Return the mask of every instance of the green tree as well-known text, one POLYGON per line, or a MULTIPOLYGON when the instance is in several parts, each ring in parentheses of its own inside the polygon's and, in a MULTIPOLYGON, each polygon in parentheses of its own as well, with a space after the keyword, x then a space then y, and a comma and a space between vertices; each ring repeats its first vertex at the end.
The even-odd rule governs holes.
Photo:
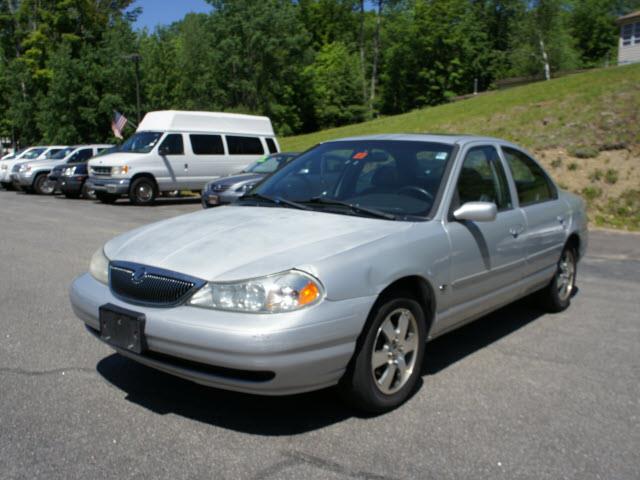
POLYGON ((337 41, 323 46, 319 52, 313 64, 307 67, 305 74, 312 88, 314 111, 318 126, 322 128, 360 121, 364 118, 365 110, 361 102, 358 63, 357 55, 349 51, 345 44, 337 41))

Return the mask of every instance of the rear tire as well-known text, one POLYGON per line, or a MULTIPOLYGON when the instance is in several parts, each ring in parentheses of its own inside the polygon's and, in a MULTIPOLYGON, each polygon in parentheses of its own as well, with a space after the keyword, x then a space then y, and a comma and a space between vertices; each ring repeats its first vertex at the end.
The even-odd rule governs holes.
POLYGON ((563 251, 557 266, 557 270, 553 278, 547 287, 540 291, 541 300, 549 312, 556 313, 560 312, 568 308, 571 302, 571 298, 575 291, 575 286, 577 270, 577 258, 575 250, 568 245, 563 251))
POLYGON ((361 410, 372 413, 381 413, 394 409, 406 401, 415 390, 421 373, 426 341, 426 325, 425 316, 421 306, 406 293, 400 293, 379 302, 372 311, 359 340, 355 353, 339 386, 341 393, 345 400, 361 410))
POLYGON ((108 204, 114 204, 119 198, 119 196, 117 195, 101 192, 96 192, 96 197, 101 203, 108 204))
POLYGON ((33 191, 38 194, 43 195, 50 195, 54 193, 55 188, 55 184, 48 180, 48 173, 39 173, 36 177, 33 182, 32 187, 33 191))
POLYGON ((155 183, 153 180, 147 177, 141 177, 132 182, 129 192, 129 198, 132 203, 139 206, 150 205, 154 203, 157 195, 157 191, 155 183))

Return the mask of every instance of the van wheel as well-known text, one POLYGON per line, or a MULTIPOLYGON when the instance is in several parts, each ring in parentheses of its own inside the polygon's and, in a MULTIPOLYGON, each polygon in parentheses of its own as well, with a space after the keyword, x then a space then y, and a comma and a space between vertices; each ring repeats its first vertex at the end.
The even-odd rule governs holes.
POLYGON ((340 383, 340 390, 345 399, 359 409, 373 413, 380 413, 391 410, 404 403, 415 390, 421 372, 426 340, 426 325, 424 313, 420 305, 407 294, 399 294, 380 303, 372 312, 348 369, 340 383))
POLYGON ((146 177, 142 177, 135 180, 130 187, 129 198, 132 203, 136 205, 149 205, 154 203, 156 196, 156 187, 154 181, 146 177))
POLYGON ((563 251, 557 265, 557 269, 555 274, 549 285, 544 289, 540 291, 541 299, 548 311, 555 313, 560 312, 569 307, 575 287, 577 268, 576 251, 571 247, 567 246, 563 251))
POLYGON ((107 204, 113 204, 118 200, 119 196, 117 195, 107 193, 103 192, 96 192, 96 198, 101 202, 107 204))

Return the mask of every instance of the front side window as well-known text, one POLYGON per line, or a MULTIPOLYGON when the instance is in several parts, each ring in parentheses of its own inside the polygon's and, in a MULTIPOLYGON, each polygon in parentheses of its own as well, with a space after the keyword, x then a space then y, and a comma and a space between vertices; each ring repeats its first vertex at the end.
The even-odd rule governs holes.
POLYGON ((194 134, 190 134, 190 139, 193 153, 197 155, 224 155, 224 148, 221 135, 194 134))
POLYGON ((266 143, 270 154, 271 153, 276 153, 279 151, 278 150, 273 139, 271 138, 266 138, 266 143))
POLYGON ((457 208, 467 202, 488 202, 495 203, 499 211, 512 208, 511 198, 505 173, 496 149, 491 146, 480 146, 471 148, 466 155, 459 175, 454 199, 452 207, 457 208))
POLYGON ((230 155, 259 155, 264 153, 264 148, 259 138, 255 137, 231 136, 226 136, 227 144, 230 155))
POLYGON ((78 163, 83 162, 87 160, 93 156, 93 151, 90 147, 76 151, 67 161, 67 163, 78 163))
POLYGON ((502 149, 512 174, 517 190, 520 206, 524 206, 554 199, 557 197, 556 191, 543 169, 533 160, 521 151, 507 147, 502 147, 502 149))
POLYGON ((442 181, 446 163, 450 160, 453 147, 445 144, 415 141, 383 140, 363 140, 359 141, 341 141, 324 143, 297 157, 265 180, 246 196, 250 199, 264 197, 287 200, 304 204, 308 208, 354 215, 367 215, 366 209, 397 219, 422 218, 429 216, 442 181), (425 169, 420 159, 428 157, 442 163, 442 168, 425 169))
POLYGON ((164 133, 158 132, 144 131, 146 132, 138 132, 129 138, 119 147, 119 151, 123 152, 138 153, 149 153, 155 146, 164 133))
POLYGON ((184 146, 183 141, 182 134, 170 134, 166 136, 160 147, 159 152, 162 155, 180 155, 184 154, 184 146))

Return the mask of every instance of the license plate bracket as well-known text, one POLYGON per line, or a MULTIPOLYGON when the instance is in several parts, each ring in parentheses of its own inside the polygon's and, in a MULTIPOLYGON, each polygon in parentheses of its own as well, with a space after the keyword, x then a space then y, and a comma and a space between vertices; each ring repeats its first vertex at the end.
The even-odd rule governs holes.
POLYGON ((146 318, 143 313, 133 311, 122 308, 112 304, 106 304, 99 307, 100 338, 107 343, 115 347, 140 354, 146 349, 145 334, 144 334, 146 318))

